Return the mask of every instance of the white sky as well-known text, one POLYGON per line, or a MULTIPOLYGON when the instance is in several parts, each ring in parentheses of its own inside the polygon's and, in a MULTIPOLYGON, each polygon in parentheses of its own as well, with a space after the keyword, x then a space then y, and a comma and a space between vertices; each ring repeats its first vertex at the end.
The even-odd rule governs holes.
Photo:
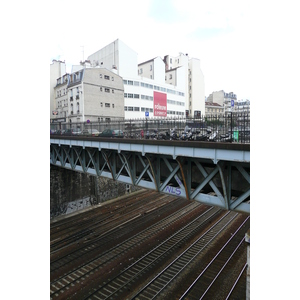
POLYGON ((54 59, 66 60, 67 71, 71 70, 70 65, 79 63, 84 58, 119 38, 132 49, 138 53, 138 63, 142 62, 158 56, 163 57, 168 54, 176 57, 180 52, 187 53, 191 57, 200 59, 201 68, 205 78, 205 95, 208 96, 211 92, 221 90, 237 93, 238 99, 247 98, 251 100, 255 97, 251 91, 251 84, 253 73, 253 66, 256 44, 257 25, 253 24, 254 20, 262 22, 265 16, 256 13, 257 7, 252 1, 229 0, 225 1, 213 0, 208 1, 178 0, 130 0, 126 1, 60 1, 52 7, 52 14, 61 22, 56 22, 55 28, 51 29, 57 34, 50 45, 50 62, 54 59))

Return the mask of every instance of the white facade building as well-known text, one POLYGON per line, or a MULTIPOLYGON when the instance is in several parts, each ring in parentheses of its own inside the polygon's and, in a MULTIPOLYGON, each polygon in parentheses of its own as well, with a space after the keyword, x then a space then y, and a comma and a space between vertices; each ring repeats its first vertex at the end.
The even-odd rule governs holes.
MULTIPOLYGON (((140 64, 138 64, 138 54, 118 39, 100 50, 87 57, 93 67, 98 66, 106 68, 113 71, 124 79, 124 102, 125 118, 144 118, 145 116, 154 117, 184 117, 188 111, 189 115, 193 115, 195 111, 200 110, 204 115, 205 109, 204 84, 203 75, 200 68, 200 61, 193 59, 189 61, 188 56, 182 54, 174 64, 174 68, 166 65, 166 56, 163 61, 160 56, 140 64), (189 83, 193 84, 193 89, 189 88, 189 83)), ((170 60, 174 59, 168 56, 170 60)))
POLYGON ((185 93, 186 97, 185 104, 186 116, 190 116, 192 117, 206 114, 205 113, 205 98, 204 77, 202 71, 200 67, 200 60, 193 58, 190 59, 187 54, 180 53, 178 57, 173 57, 169 55, 165 56, 164 59, 166 70, 166 76, 165 80, 169 83, 174 84, 185 89, 185 93))

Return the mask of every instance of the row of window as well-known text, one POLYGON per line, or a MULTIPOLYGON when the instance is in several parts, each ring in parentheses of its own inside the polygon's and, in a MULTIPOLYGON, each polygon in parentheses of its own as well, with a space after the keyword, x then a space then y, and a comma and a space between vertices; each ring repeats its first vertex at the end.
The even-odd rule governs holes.
MULTIPOLYGON (((110 90, 113 94, 114 93, 114 89, 106 88, 104 88, 104 90, 105 92, 110 93, 110 90)), ((101 86, 100 89, 101 93, 103 90, 103 89, 101 86)))
MULTIPOLYGON (((144 95, 135 94, 129 93, 124 93, 124 98, 131 98, 138 99, 140 98, 146 100, 153 101, 153 97, 152 96, 144 95)), ((167 103, 175 105, 184 106, 185 104, 186 103, 178 101, 172 100, 167 100, 167 103)))
MULTIPOLYGON (((68 93, 68 89, 67 88, 63 88, 65 89, 57 90, 56 96, 59 97, 60 97, 67 94, 68 93)), ((73 95, 73 90, 75 89, 69 89, 70 93, 71 98, 73 95)), ((76 94, 79 95, 79 87, 76 87, 76 94)))
POLYGON ((223 112, 223 109, 219 108, 206 108, 206 111, 209 112, 221 112, 219 113, 223 112))
MULTIPOLYGON (((104 75, 104 79, 109 80, 110 80, 110 76, 108 75, 104 75)), ((114 81, 114 77, 112 76, 111 75, 111 80, 114 81)), ((103 78, 103 75, 102 74, 98 75, 101 77, 99 78, 103 78)))
MULTIPOLYGON (((124 106, 124 111, 131 111, 140 112, 138 111, 145 112, 149 112, 153 113, 153 108, 142 107, 138 107, 124 106)), ((176 111, 172 111, 168 110, 167 113, 169 115, 176 115, 181 116, 179 115, 184 115, 184 112, 176 111)))
POLYGON ((159 91, 166 92, 172 94, 176 94, 180 96, 184 96, 184 93, 170 89, 166 89, 166 88, 150 84, 142 82, 141 83, 137 81, 127 80, 123 80, 123 83, 127 85, 131 85, 145 87, 151 89, 153 89, 159 91))
MULTIPOLYGON (((106 103, 104 103, 104 107, 106 108, 110 108, 110 107, 114 108, 116 106, 114 104, 106 103)), ((103 107, 103 102, 100 102, 100 106, 103 107)))

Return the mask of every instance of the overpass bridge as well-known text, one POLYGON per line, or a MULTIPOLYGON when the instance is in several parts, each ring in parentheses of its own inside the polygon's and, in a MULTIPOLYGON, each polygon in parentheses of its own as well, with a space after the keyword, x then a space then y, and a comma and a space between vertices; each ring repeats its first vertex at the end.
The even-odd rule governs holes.
POLYGON ((50 135, 50 164, 81 172, 104 177, 119 181, 124 183, 158 191, 159 192, 196 200, 209 205, 220 207, 227 210, 233 210, 250 214, 250 144, 211 142, 183 141, 150 140, 136 139, 120 139, 78 136, 58 136, 50 135))

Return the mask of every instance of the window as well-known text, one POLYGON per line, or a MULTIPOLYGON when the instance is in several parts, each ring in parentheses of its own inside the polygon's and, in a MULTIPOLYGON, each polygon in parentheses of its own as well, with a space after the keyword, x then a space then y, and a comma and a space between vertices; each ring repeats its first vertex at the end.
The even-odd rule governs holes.
POLYGON ((128 98, 133 98, 133 94, 129 93, 128 94, 128 98))
POLYGON ((128 80, 128 85, 133 85, 133 81, 128 80))
POLYGON ((110 103, 105 103, 105 107, 110 108, 110 103))
POLYGON ((140 67, 140 72, 138 73, 142 74, 143 73, 143 69, 141 68, 140 67))
POLYGON ((110 80, 109 79, 111 78, 107 75, 104 75, 104 79, 110 80))
POLYGON ((150 65, 150 71, 152 71, 152 65, 150 65))
POLYGON ((134 107, 134 111, 140 111, 140 108, 138 107, 134 107))
POLYGON ((169 77, 169 79, 172 79, 172 74, 170 74, 169 77))
POLYGON ((112 88, 112 93, 114 93, 114 90, 112 88))
POLYGON ((113 109, 115 107, 113 103, 112 106, 113 109))
POLYGON ((134 98, 137 99, 139 99, 139 94, 134 94, 134 98))
POLYGON ((100 106, 103 107, 103 102, 102 103, 101 101, 100 106))
POLYGON ((102 74, 100 74, 100 78, 102 78, 102 74))
POLYGON ((133 107, 128 107, 128 111, 133 111, 133 107))
POLYGON ((102 87, 100 87, 100 91, 102 92, 102 87))
POLYGON ((105 92, 109 93, 110 91, 110 89, 109 88, 105 88, 105 92))
POLYGON ((114 81, 114 77, 112 77, 112 81, 114 81))

